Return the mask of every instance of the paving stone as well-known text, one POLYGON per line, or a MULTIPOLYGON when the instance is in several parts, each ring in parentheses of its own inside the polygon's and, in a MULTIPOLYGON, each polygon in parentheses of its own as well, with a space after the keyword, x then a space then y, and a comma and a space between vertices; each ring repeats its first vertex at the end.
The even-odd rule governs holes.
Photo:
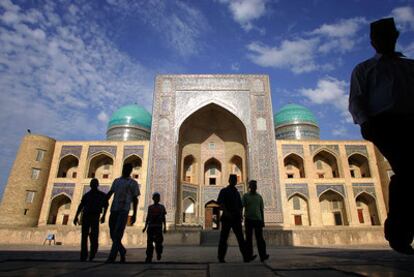
POLYGON ((171 276, 178 277, 176 276, 185 277, 207 277, 207 271, 205 270, 189 270, 191 269, 185 270, 181 269, 167 270, 156 269, 153 269, 142 272, 137 276, 153 277, 173 277, 171 276))
POLYGON ((304 270, 292 270, 278 271, 274 272, 279 276, 288 277, 302 277, 304 276, 309 277, 342 277, 346 276, 348 277, 351 275, 340 271, 328 269, 306 269, 304 270))
POLYGON ((220 276, 226 277, 235 276, 240 277, 244 277, 261 276, 259 277, 275 276, 273 272, 262 264, 257 264, 251 263, 247 264, 241 263, 227 263, 223 264, 219 263, 210 264, 209 271, 211 277, 222 277, 220 276))
POLYGON ((397 276, 402 277, 412 277, 414 274, 411 272, 404 271, 399 269, 382 266, 376 265, 360 265, 356 266, 335 266, 334 268, 347 272, 350 272, 358 274, 365 276, 376 277, 393 277, 397 276))

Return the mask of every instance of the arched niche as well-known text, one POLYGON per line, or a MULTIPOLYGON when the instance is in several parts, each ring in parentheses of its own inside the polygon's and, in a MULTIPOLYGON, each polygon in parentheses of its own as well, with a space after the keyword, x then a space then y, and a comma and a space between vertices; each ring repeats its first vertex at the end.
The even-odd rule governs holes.
POLYGON ((220 161, 214 158, 211 158, 205 162, 204 167, 204 184, 207 185, 222 185, 222 167, 220 161))
POLYGON ((241 157, 237 155, 235 155, 230 159, 229 168, 229 174, 233 174, 237 176, 237 183, 241 183, 244 182, 243 175, 243 161, 241 157))
POLYGON ((197 165, 195 157, 192 155, 188 155, 184 158, 183 163, 183 171, 182 173, 183 179, 181 180, 189 183, 196 183, 198 179, 197 176, 197 165))
POLYGON ((286 178, 305 178, 304 160, 303 162, 303 160, 299 155, 292 153, 290 154, 284 158, 284 165, 286 174, 286 178))
POLYGON ((321 194, 319 198, 322 220, 323 225, 328 226, 335 226, 348 225, 348 221, 347 216, 346 209, 343 196, 337 192, 330 190, 328 190, 321 194))
POLYGON ((324 150, 322 150, 314 156, 313 161, 316 174, 316 178, 340 178, 340 173, 338 165, 337 158, 333 154, 328 151, 324 150))
POLYGON ((135 179, 139 179, 141 177, 142 171, 142 160, 138 155, 132 154, 134 155, 131 155, 124 160, 124 164, 131 164, 133 168, 132 172, 131 173, 131 177, 135 179))
POLYGON ((307 198, 302 195, 298 193, 294 193, 288 200, 288 208, 290 215, 290 224, 293 226, 310 226, 309 207, 307 198))
POLYGON ((352 178, 367 178, 371 177, 368 158, 363 155, 356 153, 349 156, 348 161, 349 166, 350 170, 350 174, 352 178))
POLYGON ((79 159, 73 155, 69 155, 65 156, 60 160, 59 165, 57 177, 60 178, 77 178, 78 171, 79 159))
POLYGON ((94 156, 90 159, 88 172, 87 177, 88 178, 108 179, 112 178, 113 162, 113 158, 109 155, 105 153, 101 153, 94 156))
POLYGON ((193 224, 197 223, 196 219, 197 215, 197 210, 196 201, 190 197, 188 197, 183 200, 183 223, 186 224, 193 224))
POLYGON ((50 210, 48 220, 48 224, 64 225, 68 225, 69 223, 69 216, 70 212, 71 200, 68 196, 62 193, 54 197, 51 202, 50 210))
POLYGON ((219 229, 220 227, 220 207, 216 201, 214 200, 209 200, 205 205, 205 220, 204 225, 205 229, 219 229))
POLYGON ((378 214, 376 202, 374 197, 371 195, 365 192, 363 192, 357 196, 355 202, 356 200, 357 211, 359 223, 365 225, 380 225, 380 222, 378 214))

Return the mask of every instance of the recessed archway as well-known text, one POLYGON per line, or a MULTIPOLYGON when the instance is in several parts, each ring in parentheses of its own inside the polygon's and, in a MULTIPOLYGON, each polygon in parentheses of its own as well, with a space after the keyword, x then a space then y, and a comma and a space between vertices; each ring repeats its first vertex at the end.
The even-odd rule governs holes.
POLYGON ((220 209, 218 204, 215 200, 211 200, 205 204, 205 221, 204 223, 205 229, 219 229, 220 227, 220 209))
POLYGON ((142 159, 137 155, 131 155, 124 160, 124 164, 131 164, 133 168, 132 172, 131 173, 131 177, 135 179, 140 179, 142 172, 141 173, 142 165, 142 159))
POLYGON ((322 221, 323 225, 328 226, 333 226, 348 225, 347 215, 344 200, 342 196, 338 193, 331 190, 326 190, 319 198, 320 205, 321 211, 322 221))
POLYGON ((293 153, 290 154, 284 158, 284 165, 286 174, 286 178, 305 178, 305 172, 303 159, 298 155, 293 153))
POLYGON ((62 193, 54 197, 51 202, 50 210, 48 220, 48 224, 67 225, 69 222, 69 218, 71 203, 71 199, 66 195, 62 193))
POLYGON ((77 178, 77 172, 79 161, 79 159, 73 155, 67 155, 60 160, 59 165, 57 177, 60 178, 77 178))
POLYGON ((356 153, 348 157, 348 161, 350 169, 350 174, 352 178, 367 178, 371 177, 371 173, 370 172, 368 159, 363 155, 356 153))
POLYGON ((101 153, 96 155, 90 160, 89 164, 89 168, 87 176, 87 178, 89 178, 108 179, 112 177, 113 162, 113 158, 112 157, 105 153, 101 153))
POLYGON ((340 174, 337 160, 335 156, 331 153, 325 150, 322 150, 314 156, 313 160, 316 174, 315 178, 340 178, 340 174))
MULTIPOLYGON (((204 190, 204 186, 214 186, 218 187, 226 185, 229 174, 236 173, 239 177, 240 184, 247 179, 248 166, 246 162, 247 134, 245 126, 239 118, 221 106, 211 103, 199 109, 186 118, 180 126, 178 136, 177 173, 177 183, 179 187, 177 191, 178 207, 183 210, 181 195, 183 183, 190 183, 197 186, 200 190, 204 190)), ((204 207, 197 206, 199 216, 204 213, 204 207)), ((181 209, 177 214, 183 214, 181 209)), ((178 220, 176 224, 180 224, 178 220)), ((205 225, 201 221, 200 224, 205 225)))
POLYGON ((295 194, 291 196, 288 200, 288 210, 290 214, 290 224, 293 226, 310 226, 309 208, 307 199, 299 193, 295 193, 295 194))
POLYGON ((356 201, 357 210, 359 223, 365 225, 380 225, 380 222, 376 205, 376 201, 374 197, 369 194, 365 192, 363 192, 357 196, 355 201, 356 201))

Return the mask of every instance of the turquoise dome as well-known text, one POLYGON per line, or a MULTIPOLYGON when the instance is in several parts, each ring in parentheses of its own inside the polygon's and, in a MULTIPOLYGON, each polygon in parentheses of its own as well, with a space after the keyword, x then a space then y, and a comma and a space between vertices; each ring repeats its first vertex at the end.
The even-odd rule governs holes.
POLYGON ((314 115, 309 109, 300 105, 294 104, 287 104, 280 109, 274 116, 274 123, 276 127, 283 125, 290 124, 298 124, 305 123, 312 124, 318 126, 318 124, 314 115))
POLYGON ((115 126, 138 126, 147 129, 151 129, 152 116, 146 109, 138 105, 134 104, 135 105, 129 105, 122 107, 113 113, 109 121, 108 125, 108 129, 109 129, 115 126))

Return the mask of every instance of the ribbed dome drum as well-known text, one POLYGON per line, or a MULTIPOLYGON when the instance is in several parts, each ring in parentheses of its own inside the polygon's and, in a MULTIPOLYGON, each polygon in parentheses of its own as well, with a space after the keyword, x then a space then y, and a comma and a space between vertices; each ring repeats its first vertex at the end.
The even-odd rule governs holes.
POLYGON ((149 140, 150 138, 152 116, 146 109, 138 105, 134 104, 135 105, 129 105, 122 107, 115 112, 114 112, 109 121, 107 131, 107 140, 123 141, 140 140, 149 140))
POLYGON ((320 139, 320 133, 318 124, 314 115, 309 109, 300 105, 294 104, 289 104, 284 106, 274 115, 275 133, 276 139, 295 139, 299 140, 310 139, 320 139))

